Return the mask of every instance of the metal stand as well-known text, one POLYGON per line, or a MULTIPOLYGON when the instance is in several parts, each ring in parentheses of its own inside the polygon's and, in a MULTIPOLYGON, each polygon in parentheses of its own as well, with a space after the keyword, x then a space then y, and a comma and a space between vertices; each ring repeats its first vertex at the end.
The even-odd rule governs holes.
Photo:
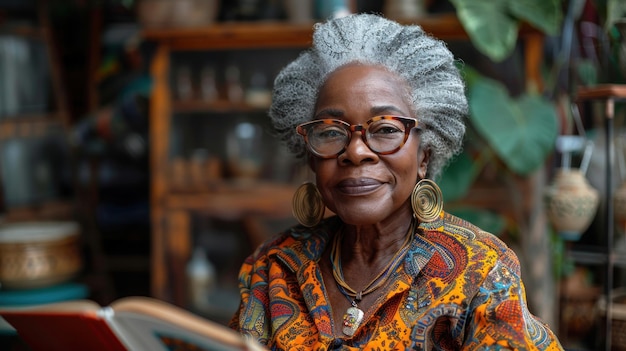
POLYGON ((605 330, 605 350, 611 351, 612 323, 613 277, 616 257, 613 249, 614 243, 614 217, 613 200, 612 171, 615 157, 614 138, 614 118, 615 100, 626 100, 626 85, 601 85, 594 87, 589 87, 581 88, 578 94, 578 101, 591 100, 606 100, 605 119, 606 147, 605 196, 605 206, 606 244, 605 248, 606 260, 606 276, 604 286, 604 291, 606 299, 605 330))

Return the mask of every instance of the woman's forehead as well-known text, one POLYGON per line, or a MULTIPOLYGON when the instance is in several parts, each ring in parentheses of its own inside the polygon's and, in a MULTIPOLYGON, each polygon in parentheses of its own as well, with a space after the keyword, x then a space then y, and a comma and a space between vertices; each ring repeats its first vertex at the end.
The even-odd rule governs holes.
POLYGON ((321 88, 316 103, 316 115, 324 110, 331 111, 335 114, 348 110, 359 110, 365 112, 370 111, 374 114, 380 113, 385 114, 391 113, 409 116, 411 111, 406 82, 400 77, 381 66, 365 65, 360 64, 341 67, 332 73, 321 88))

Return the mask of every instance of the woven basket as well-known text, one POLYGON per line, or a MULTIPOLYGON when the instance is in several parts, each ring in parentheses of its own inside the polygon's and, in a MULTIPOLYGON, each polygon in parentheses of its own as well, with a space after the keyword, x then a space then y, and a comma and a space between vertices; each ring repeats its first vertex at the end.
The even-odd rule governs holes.
POLYGON ((77 223, 71 222, 23 222, 17 223, 0 225, 0 284, 3 289, 25 289, 45 287, 70 280, 82 269, 82 260, 79 242, 79 227, 77 223))

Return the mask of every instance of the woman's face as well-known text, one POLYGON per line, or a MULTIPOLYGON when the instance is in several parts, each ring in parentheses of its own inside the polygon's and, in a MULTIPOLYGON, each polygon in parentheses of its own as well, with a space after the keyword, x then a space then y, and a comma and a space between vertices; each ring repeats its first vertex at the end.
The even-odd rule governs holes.
MULTIPOLYGON (((418 151, 419 139, 417 131, 413 129, 404 145, 398 152, 388 155, 377 155, 362 141, 360 132, 355 132, 344 152, 336 158, 324 159, 312 156, 311 166, 316 175, 316 182, 327 207, 338 215, 348 224, 361 225, 377 223, 398 214, 398 210, 411 214, 411 208, 408 199, 417 180, 425 176, 428 157, 422 150, 418 151)), ((330 75, 320 91, 316 105, 314 119, 325 119, 330 118, 342 120, 354 125, 363 124, 373 117, 381 115, 393 115, 413 117, 405 93, 406 82, 398 76, 378 66, 353 64, 340 68, 330 75)))

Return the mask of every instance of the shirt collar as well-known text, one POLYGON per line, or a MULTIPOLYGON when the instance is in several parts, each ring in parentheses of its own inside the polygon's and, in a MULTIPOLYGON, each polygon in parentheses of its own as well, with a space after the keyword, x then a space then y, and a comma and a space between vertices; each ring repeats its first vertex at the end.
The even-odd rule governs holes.
MULTIPOLYGON (((276 247, 270 248, 268 255, 277 257, 292 273, 298 273, 312 261, 318 262, 333 234, 339 229, 342 223, 338 217, 334 216, 326 219, 314 228, 309 228, 301 226, 297 226, 292 228, 288 239, 290 243, 285 242, 281 245, 276 247)), ((437 249, 437 246, 423 236, 424 231, 444 231, 448 226, 445 215, 433 222, 427 223, 422 223, 417 227, 414 239, 404 261, 404 270, 406 282, 410 285, 413 279, 428 263, 437 249)))

